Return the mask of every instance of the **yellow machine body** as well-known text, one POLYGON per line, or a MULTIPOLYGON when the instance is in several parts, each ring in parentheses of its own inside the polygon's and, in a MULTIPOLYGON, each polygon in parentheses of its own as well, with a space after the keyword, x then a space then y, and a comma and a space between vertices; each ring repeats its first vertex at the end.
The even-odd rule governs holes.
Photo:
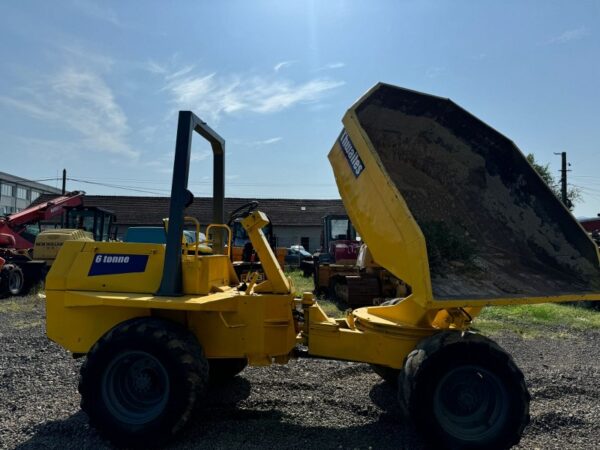
POLYGON ((77 240, 80 241, 94 241, 93 236, 91 232, 78 229, 51 229, 42 231, 36 238, 33 250, 33 259, 45 261, 48 266, 52 265, 60 249, 65 241, 77 240))
MULTIPOLYGON (((250 364, 259 365, 286 361, 297 343, 306 344, 312 356, 367 362, 400 369, 406 355, 424 338, 443 329, 466 329, 483 306, 600 299, 600 293, 587 290, 556 295, 498 295, 487 298, 470 297, 447 299, 434 297, 425 237, 408 204, 380 159, 356 112, 363 102, 377 96, 383 85, 376 86, 352 107, 343 118, 344 131, 331 150, 329 157, 346 210, 377 263, 410 287, 410 294, 393 305, 358 308, 342 319, 328 318, 309 292, 295 301, 291 280, 285 276, 261 229, 267 222, 266 216, 257 210, 241 221, 259 257, 266 280, 258 282, 258 273, 251 276, 242 291, 228 254, 203 254, 198 251, 181 254, 183 295, 174 297, 157 295, 165 258, 165 245, 154 244, 65 242, 47 278, 47 331, 49 337, 74 353, 86 353, 102 335, 121 322, 134 317, 159 316, 181 323, 194 332, 209 358, 247 357, 250 364), (111 261, 130 267, 123 274, 108 270, 111 261), (304 311, 304 321, 295 321, 294 309, 304 311)), ((598 251, 587 252, 589 239, 581 229, 583 237, 575 236, 591 264, 598 264, 598 251)), ((579 228, 566 224, 577 232, 579 228)))
POLYGON ((260 251, 264 269, 269 275, 269 280, 242 291, 237 289, 238 281, 228 255, 190 254, 186 251, 182 256, 182 268, 184 295, 180 297, 160 297, 155 295, 160 283, 166 247, 160 244, 117 243, 66 241, 48 275, 46 283, 47 307, 47 334, 53 340, 74 353, 87 353, 94 343, 111 328, 127 319, 148 316, 164 317, 187 326, 197 336, 208 358, 247 357, 250 364, 259 365, 270 364, 273 360, 284 362, 296 343, 296 329, 292 315, 294 301, 290 281, 286 279, 274 258, 268 260, 271 251, 260 229, 265 220, 263 213, 257 213, 245 221, 252 227, 253 245, 260 251), (266 289, 274 294, 257 294, 266 289))
MULTIPOLYGON (((410 300, 421 307, 423 311, 471 307, 478 308, 486 306, 600 299, 598 288, 599 273, 598 251, 575 220, 546 187, 539 188, 537 184, 543 183, 516 147, 504 137, 448 100, 413 92, 380 83, 371 89, 348 110, 343 119, 344 130, 328 155, 344 205, 352 222, 368 245, 374 261, 411 287, 410 300), (525 188, 539 189, 537 202, 547 206, 552 214, 551 218, 569 233, 573 242, 572 259, 581 258, 589 270, 589 283, 582 288, 540 295, 514 293, 496 294, 485 297, 472 295, 452 298, 435 298, 432 288, 432 277, 429 265, 426 240, 421 228, 398 186, 397 178, 393 178, 371 138, 373 131, 365 125, 367 112, 372 114, 370 128, 375 128, 378 123, 376 114, 397 114, 404 128, 399 131, 384 129, 389 124, 379 125, 382 133, 388 133, 391 138, 396 138, 394 159, 402 161, 402 153, 405 149, 423 145, 420 165, 434 164, 435 158, 449 157, 437 154, 417 140, 424 135, 428 139, 458 140, 457 136, 445 136, 436 127, 434 120, 444 121, 443 112, 438 114, 442 117, 426 118, 432 124, 420 125, 419 117, 397 112, 396 107, 389 98, 394 95, 416 95, 438 101, 445 107, 447 103, 482 128, 481 134, 487 133, 507 146, 506 154, 515 160, 515 170, 522 169, 521 182, 525 188), (439 139, 435 132, 443 136, 439 139)), ((393 308, 368 308, 369 313, 401 322, 401 317, 390 312, 393 308)), ((496 182, 498 176, 482 173, 482 184, 496 182)), ((554 267, 549 267, 546 276, 550 280, 560 274, 554 267)), ((479 158, 482 172, 486 170, 485 159, 472 152, 471 159, 479 158)), ((532 222, 541 235, 547 224, 532 222)), ((475 216, 481 213, 474 209, 471 213, 475 216)), ((450 153, 449 158, 462 156, 450 153)), ((567 254, 565 249, 555 250, 567 254)), ((452 174, 448 172, 447 177, 452 179, 452 174)), ((503 244, 499 239, 498 248, 503 244)), ((454 205, 446 205, 447 210, 454 205)))
POLYGON ((508 448, 518 442, 529 419, 529 395, 521 372, 508 355, 492 341, 473 333, 441 332, 466 330, 484 306, 600 299, 599 251, 511 142, 449 101, 379 83, 351 108, 343 118, 344 129, 328 155, 349 218, 369 248, 373 264, 383 267, 407 288, 407 294, 386 305, 358 308, 339 320, 328 317, 309 292, 297 300, 291 280, 286 277, 262 230, 269 220, 250 202, 238 216, 259 258, 264 278, 254 271, 240 284, 231 260, 231 230, 224 223, 224 140, 191 112, 180 111, 166 244, 65 241, 48 275, 46 285, 47 336, 75 354, 87 354, 79 383, 83 409, 104 435, 123 446, 159 445, 187 422, 198 395, 211 381, 233 376, 246 366, 288 362, 300 343, 307 347, 309 356, 371 363, 384 380, 397 381, 404 408, 437 448, 508 448), (205 231, 210 249, 199 248, 199 223, 195 244, 182 245, 185 210, 194 199, 187 187, 192 130, 207 138, 213 149, 213 222, 205 231), (431 222, 442 231, 442 243, 452 239, 473 245, 475 270, 439 251, 440 260, 453 262, 442 272, 428 258, 436 244, 431 222), (237 365, 219 378, 219 369, 231 364, 237 365), (187 329, 198 339, 189 339, 187 329))

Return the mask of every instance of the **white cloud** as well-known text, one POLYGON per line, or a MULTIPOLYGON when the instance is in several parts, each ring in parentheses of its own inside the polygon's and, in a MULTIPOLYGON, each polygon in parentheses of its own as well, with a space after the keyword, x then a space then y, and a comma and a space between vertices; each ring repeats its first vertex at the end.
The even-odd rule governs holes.
POLYGON ((274 144, 283 140, 279 135, 278 137, 274 137, 266 139, 260 140, 251 141, 245 140, 239 140, 235 139, 231 141, 237 146, 245 146, 256 147, 270 145, 274 144))
POLYGON ((193 65, 189 65, 187 66, 186 66, 174 73, 170 74, 166 76, 166 80, 169 80, 181 77, 192 71, 194 67, 193 65))
POLYGON ((565 31, 559 35, 552 38, 546 43, 550 44, 562 44, 573 41, 582 39, 590 35, 590 31, 585 26, 574 29, 565 31))
POLYGON ((24 95, 11 97, 5 96, 0 97, 0 103, 20 110, 36 119, 53 122, 61 125, 67 130, 76 132, 80 137, 79 146, 86 149, 111 153, 132 158, 138 157, 139 153, 131 148, 127 142, 127 136, 130 132, 125 114, 117 103, 111 90, 104 80, 96 73, 88 69, 77 69, 69 67, 52 76, 43 78, 31 87, 23 89, 24 95))
POLYGON ((345 67, 346 64, 343 62, 336 62, 328 64, 324 67, 327 69, 337 69, 345 67))
POLYGON ((283 68, 289 67, 290 66, 296 62, 297 61, 291 60, 289 61, 283 61, 276 64, 273 69, 276 73, 277 72, 283 68))
POLYGON ((299 104, 304 104, 317 102, 329 91, 343 85, 343 81, 320 78, 301 83, 294 82, 290 80, 272 76, 248 76, 235 74, 227 76, 220 76, 215 73, 200 75, 192 75, 189 70, 183 74, 179 72, 166 78, 168 82, 165 88, 171 92, 174 103, 178 109, 190 109, 198 113, 202 117, 215 121, 224 115, 242 112, 251 112, 263 114, 277 112, 299 104))
POLYGON ((278 142, 282 140, 282 137, 275 137, 261 141, 258 141, 257 144, 260 145, 267 145, 272 144, 278 142))
POLYGON ((317 72, 322 71, 339 69, 344 67, 347 65, 343 62, 333 62, 325 65, 314 70, 317 72))
POLYGON ((143 68, 149 72, 156 74, 166 74, 168 69, 164 66, 152 60, 148 60, 147 62, 143 64, 143 68))

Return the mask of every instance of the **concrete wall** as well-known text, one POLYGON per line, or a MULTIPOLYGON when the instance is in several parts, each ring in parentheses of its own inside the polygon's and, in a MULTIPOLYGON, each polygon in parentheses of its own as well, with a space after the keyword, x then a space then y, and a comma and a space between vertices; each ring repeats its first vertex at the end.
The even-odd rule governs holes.
POLYGON ((276 238, 278 247, 288 247, 292 245, 301 244, 303 238, 308 238, 308 248, 305 249, 312 253, 320 247, 321 227, 309 226, 274 226, 274 234, 276 238))

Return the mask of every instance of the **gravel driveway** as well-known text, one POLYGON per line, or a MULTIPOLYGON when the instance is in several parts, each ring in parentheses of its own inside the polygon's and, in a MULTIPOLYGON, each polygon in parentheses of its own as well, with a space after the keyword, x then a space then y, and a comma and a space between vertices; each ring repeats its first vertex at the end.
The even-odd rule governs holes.
MULTIPOLYGON (((292 361, 289 365, 247 369, 229 385, 211 391, 204 400, 204 406, 170 448, 305 448, 323 449, 352 448, 423 448, 420 439, 400 417, 393 388, 384 383, 364 364, 304 359, 292 361)), ((43 301, 32 298, 22 298, 12 308, 0 308, 0 448, 111 448, 88 426, 86 416, 80 412, 77 385, 80 362, 45 337, 43 301)), ((532 395, 531 411, 532 419, 521 442, 522 449, 544 448, 579 449, 600 448, 600 389, 600 330, 563 338, 525 339, 513 334, 501 334, 493 337, 507 350, 511 352, 524 372, 532 395)))

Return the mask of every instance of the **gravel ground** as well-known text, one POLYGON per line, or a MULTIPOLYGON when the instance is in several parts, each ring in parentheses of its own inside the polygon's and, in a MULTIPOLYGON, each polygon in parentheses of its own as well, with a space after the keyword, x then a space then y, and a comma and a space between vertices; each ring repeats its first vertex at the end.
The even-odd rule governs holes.
MULTIPOLYGON (((365 364, 304 359, 292 361, 289 365, 247 369, 229 385, 213 390, 204 400, 204 406, 170 448, 185 448, 319 448, 401 448, 420 449, 423 445, 410 426, 401 420, 393 388, 382 382, 365 364)), ((77 385, 80 362, 45 337, 43 302, 25 298, 17 300, 26 312, 5 312, 0 306, 0 448, 111 448, 88 425, 86 417, 79 409, 77 385)), ((600 381, 600 330, 566 338, 524 339, 511 333, 493 336, 515 359, 524 372, 532 395, 531 420, 519 447, 525 449, 575 448, 582 449, 600 448, 600 392, 597 387, 600 381)))

